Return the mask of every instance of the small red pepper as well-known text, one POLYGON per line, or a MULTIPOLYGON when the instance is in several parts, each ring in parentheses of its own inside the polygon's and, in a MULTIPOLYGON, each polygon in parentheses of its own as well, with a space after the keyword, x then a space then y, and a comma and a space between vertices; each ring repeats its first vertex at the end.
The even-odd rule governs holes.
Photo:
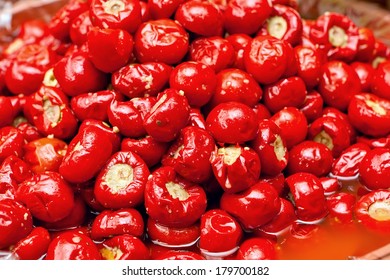
POLYGON ((331 172, 332 176, 341 177, 353 177, 358 175, 359 171, 359 165, 370 149, 368 145, 361 143, 357 143, 352 145, 344 150, 339 157, 335 159, 333 163, 331 172))
POLYGON ((367 153, 360 162, 359 167, 360 180, 363 185, 370 190, 384 189, 388 189, 388 183, 390 179, 390 148, 376 148, 367 152, 367 153))
POLYGON ((18 157, 22 157, 23 153, 23 145, 25 144, 25 140, 23 137, 22 133, 17 129, 11 126, 5 126, 1 128, 0 129, 0 164, 7 157, 11 155, 14 155, 18 157))
POLYGON ((241 244, 236 257, 237 260, 273 260, 277 259, 276 244, 270 240, 265 238, 261 238, 255 237, 257 238, 250 238, 246 240, 241 244))
POLYGON ((137 237, 127 234, 116 236, 106 240, 98 246, 102 259, 107 260, 145 260, 149 259, 149 250, 141 240, 137 237))
POLYGON ((46 253, 51 240, 49 233, 46 228, 40 227, 35 227, 28 236, 20 240, 12 247, 12 251, 17 255, 20 260, 37 260, 44 256, 46 253))
POLYGON ((329 211, 329 216, 333 218, 338 222, 345 224, 353 222, 354 218, 354 211, 356 200, 356 196, 352 194, 343 192, 339 192, 331 195, 327 197, 327 207, 329 211))

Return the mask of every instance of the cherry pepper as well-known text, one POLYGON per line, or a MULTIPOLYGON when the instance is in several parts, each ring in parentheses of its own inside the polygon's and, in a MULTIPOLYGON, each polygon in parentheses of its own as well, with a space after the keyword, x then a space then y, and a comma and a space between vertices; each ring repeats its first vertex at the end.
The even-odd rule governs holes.
POLYGON ((37 260, 41 258, 47 251, 50 241, 50 235, 47 229, 40 227, 34 227, 30 234, 24 238, 20 240, 12 247, 12 251, 18 256, 20 260, 37 260))
POLYGON ((101 169, 114 152, 115 152, 119 149, 120 141, 119 135, 112 129, 100 121, 92 120, 85 120, 81 125, 77 134, 71 141, 68 146, 67 152, 59 168, 60 174, 68 181, 74 183, 83 183, 93 178, 101 169))
POLYGON ((341 14, 328 12, 318 17, 310 31, 310 40, 324 48, 327 53, 328 58, 331 60, 342 60, 348 62, 354 59, 357 52, 359 40, 359 34, 357 26, 353 22, 353 21, 346 16, 341 14))
POLYGON ((153 219, 163 225, 177 227, 186 227, 196 222, 206 210, 207 202, 206 194, 203 188, 184 179, 177 175, 172 167, 167 166, 156 169, 149 178, 145 190, 145 206, 147 214, 153 219))
POLYGON ((103 259, 110 260, 145 260, 149 259, 149 250, 141 240, 140 238, 127 234, 116 236, 106 240, 102 243, 98 245, 99 251, 103 259))
POLYGON ((116 209, 127 207, 136 207, 142 203, 144 196, 144 189, 150 173, 146 164, 142 159, 142 158, 133 152, 127 151, 119 151, 112 156, 102 168, 97 177, 95 182, 94 191, 97 201, 107 208, 116 209))

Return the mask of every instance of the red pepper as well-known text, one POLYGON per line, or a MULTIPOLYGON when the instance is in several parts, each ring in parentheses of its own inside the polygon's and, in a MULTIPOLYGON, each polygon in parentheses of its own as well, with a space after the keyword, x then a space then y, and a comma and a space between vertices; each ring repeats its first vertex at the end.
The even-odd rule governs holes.
POLYGON ((102 28, 121 29, 125 30, 131 34, 135 32, 140 25, 142 20, 141 7, 139 1, 133 0, 90 0, 90 6, 89 10, 91 19, 93 25, 102 28))
POLYGON ((203 115, 199 108, 190 108, 190 114, 188 124, 188 126, 193 126, 198 127, 204 129, 206 129, 206 123, 203 115))
POLYGON ((331 173, 330 175, 331 177, 323 177, 319 178, 323 187, 325 196, 329 196, 334 194, 341 189, 341 183, 337 178, 333 178, 333 177, 331 173))
POLYGON ((116 236, 111 238, 104 241, 103 243, 99 244, 99 250, 103 260, 145 260, 149 259, 149 251, 143 242, 137 237, 127 234, 116 236))
POLYGON ((230 214, 238 220, 245 230, 250 230, 261 226, 271 221, 277 214, 279 212, 281 203, 278 194, 271 184, 264 182, 259 182, 244 191, 239 193, 224 193, 221 198, 220 203, 220 208, 230 214))
POLYGON ((37 260, 41 258, 46 254, 50 241, 51 241, 49 233, 45 228, 41 227, 35 227, 28 236, 19 240, 11 250, 17 255, 20 260, 37 260))
POLYGON ((21 122, 21 123, 16 126, 16 127, 22 134, 24 138, 27 142, 29 142, 42 138, 43 136, 34 125, 33 125, 28 122, 21 122))
POLYGON ((303 104, 299 109, 304 114, 306 118, 309 123, 313 122, 314 120, 318 118, 322 115, 323 107, 323 100, 321 96, 317 91, 313 90, 307 93, 305 100, 303 104))
POLYGON ((16 243, 21 239, 26 237, 33 229, 33 223, 32 216, 29 210, 21 204, 16 201, 12 199, 6 199, 1 201, 0 206, 0 233, 2 238, 0 240, 0 248, 5 249, 10 246, 16 243))
POLYGON ((299 45, 294 48, 295 56, 297 63, 297 75, 302 78, 308 88, 311 89, 318 85, 321 74, 321 67, 324 62, 320 51, 316 48, 300 45, 299 45))
POLYGON ((195 107, 200 107, 208 103, 215 92, 216 86, 216 78, 215 71, 211 67, 201 63, 197 62, 183 62, 174 68, 170 76, 169 83, 171 88, 184 91, 184 93, 188 100, 190 106, 195 107))
POLYGON ((244 51, 244 50, 248 44, 249 45, 252 39, 250 36, 242 33, 238 33, 234 34, 231 34, 226 37, 227 41, 232 45, 235 51, 235 58, 232 67, 235 68, 242 70, 245 70, 244 61, 243 57, 244 51))
POLYGON ((167 85, 172 69, 172 67, 164 63, 154 62, 148 62, 150 63, 132 64, 125 66, 113 73, 111 80, 113 88, 120 93, 130 98, 148 96, 156 96, 167 85))
POLYGON ((319 177, 327 175, 330 171, 332 167, 333 159, 332 151, 324 144, 313 141, 303 141, 292 148, 289 152, 289 159, 287 167, 287 172, 290 174, 301 172, 305 172, 313 174, 319 177))
POLYGON ((83 233, 76 230, 67 231, 60 234, 53 239, 49 245, 45 259, 48 260, 101 260, 102 258, 99 251, 97 247, 89 237, 83 233))
POLYGON ((344 150, 339 157, 335 159, 333 163, 331 172, 332 176, 341 177, 353 177, 358 175, 359 171, 359 165, 370 149, 366 144, 361 143, 357 143, 352 145, 344 150))
POLYGON ((201 36, 207 37, 216 36, 222 36, 224 20, 224 16, 221 10, 215 5, 209 2, 203 2, 195 0, 189 0, 191 1, 186 1, 178 7, 175 13, 175 20, 180 23, 183 27, 189 31, 201 36))
POLYGON ((202 183, 209 179, 212 173, 210 161, 209 160, 212 153, 215 149, 215 142, 211 135, 205 130, 197 127, 187 126, 181 130, 179 135, 175 142, 171 144, 170 148, 166 152, 161 161, 163 166, 170 166, 174 168, 176 172, 184 178, 195 183, 202 183))
POLYGON ((360 180, 363 185, 370 190, 384 189, 388 189, 388 183, 390 179, 390 149, 386 148, 375 148, 375 149, 368 151, 359 164, 359 168, 360 180))
POLYGON ((88 33, 87 38, 89 57, 96 68, 104 72, 109 73, 113 72, 128 64, 132 57, 133 45, 134 44, 132 35, 126 31, 121 29, 112 29, 106 28, 102 29, 96 28, 92 28, 88 33))
POLYGON ((199 241, 199 246, 200 250, 206 253, 214 253, 231 252, 237 250, 239 244, 243 236, 243 232, 238 222, 230 215, 226 211, 219 209, 213 209, 215 210, 210 210, 203 214, 201 218, 201 233, 199 241), (219 243, 214 241, 219 240, 219 243))
POLYGON ((310 38, 317 44, 324 48, 327 53, 328 58, 331 60, 342 60, 348 62, 354 59, 358 49, 359 37, 358 28, 351 19, 344 15, 336 13, 328 12, 320 16, 319 16, 310 30, 310 38))
POLYGON ((357 143, 362 143, 368 145, 370 149, 377 148, 390 148, 390 137, 385 136, 387 137, 374 138, 362 136, 358 136, 357 139, 357 143))
POLYGON ((112 100, 120 101, 124 100, 122 94, 112 90, 102 90, 104 91, 92 92, 78 95, 72 98, 70 104, 72 110, 77 118, 81 121, 88 119, 93 119, 103 121, 108 121, 107 111, 112 100))
POLYGON ((155 139, 155 140, 163 142, 169 142, 175 139, 179 133, 181 129, 185 127, 188 121, 190 108, 187 100, 183 92, 173 89, 167 89, 158 95, 157 103, 153 106, 150 112, 145 115, 144 120, 144 127, 147 133, 155 139))
POLYGON ((372 93, 376 94, 379 97, 384 98, 389 100, 390 98, 390 83, 387 78, 390 73, 390 62, 386 61, 384 62, 379 64, 374 71, 373 74, 371 82, 371 87, 372 93))
POLYGON ((146 163, 135 153, 128 151, 120 151, 111 156, 99 172, 96 178, 94 189, 94 191, 97 201, 107 208, 116 209, 127 207, 136 207, 142 203, 144 196, 144 189, 150 173, 146 163))
POLYGON ((329 212, 329 216, 333 218, 338 222, 345 224, 353 222, 354 218, 354 210, 356 201, 356 197, 353 194, 341 192, 338 192, 327 197, 327 205, 329 212))
POLYGON ((175 12, 179 6, 181 4, 185 1, 181 0, 171 0, 167 1, 159 0, 151 0, 147 2, 151 17, 151 18, 155 19, 170 18, 175 12))
POLYGON ((149 62, 161 62, 170 65, 178 64, 183 59, 187 52, 189 44, 189 39, 188 34, 180 24, 170 19, 160 19, 158 20, 145 22, 141 24, 134 36, 134 43, 135 41, 134 49, 135 55, 138 61, 142 63, 149 62))
POLYGON ((242 243, 237 253, 236 260, 273 260, 277 259, 277 254, 276 247, 275 243, 268 239, 264 238, 249 238, 242 243))
POLYGON ((91 29, 93 26, 89 15, 89 11, 86 11, 80 14, 72 20, 71 25, 69 31, 69 36, 73 44, 80 46, 87 42, 87 37, 88 33, 91 29))
POLYGON ((207 205, 206 194, 203 189, 203 188, 184 179, 177 175, 173 168, 168 166, 156 169, 149 178, 145 190, 145 207, 149 217, 162 224, 167 226, 178 227, 187 227, 196 222, 205 211, 207 205))
POLYGON ((188 247, 194 244, 198 241, 200 234, 200 226, 196 223, 188 227, 178 228, 165 226, 156 222, 153 219, 149 218, 147 222, 147 230, 148 236, 153 243, 170 248, 175 247, 179 248, 188 247))
POLYGON ((23 137, 22 133, 17 129, 11 126, 5 126, 1 128, 0 129, 0 164, 7 157, 11 155, 16 155, 14 156, 21 157, 23 154, 23 146, 25 142, 25 140, 23 137))
POLYGON ((294 8, 279 4, 273 4, 272 7, 272 12, 265 23, 256 35, 270 35, 278 39, 281 39, 289 43, 293 46, 300 44, 302 33, 303 27, 301 17, 297 10, 294 9, 294 8))
POLYGON ((357 142, 356 141, 356 135, 357 133, 355 129, 352 125, 349 119, 347 114, 333 107, 327 107, 323 109, 322 114, 323 117, 332 117, 342 121, 346 127, 349 136, 350 142, 351 143, 357 142))
POLYGON ((0 107, 2 111, 2 113, 0 117, 0 127, 11 125, 12 122, 16 114, 15 115, 13 104, 12 106, 11 98, 9 97, 4 96, 0 96, 0 107))
POLYGON ((105 210, 98 214, 92 223, 91 230, 91 235, 92 239, 97 241, 114 236, 125 234, 129 234, 134 236, 141 237, 144 232, 144 223, 143 219, 141 215, 136 209, 127 208, 123 208, 119 210, 105 210))
POLYGON ((371 90, 372 82, 374 75, 374 69, 371 64, 363 62, 356 61, 350 64, 350 65, 355 71, 359 77, 360 82, 361 86, 361 91, 364 92, 370 92, 371 90))
POLYGON ((317 223, 323 219, 328 213, 324 191, 321 182, 318 177, 312 174, 308 173, 300 172, 301 173, 296 173, 286 178, 286 183, 290 191, 295 206, 297 218, 301 221, 308 223, 317 223))
POLYGON ((261 163, 258 155, 253 149, 237 145, 235 146, 229 146, 216 149, 211 155, 210 160, 214 176, 217 180, 224 191, 228 193, 237 193, 246 190, 257 182, 260 176, 261 168, 261 163))
POLYGON ((78 122, 74 114, 69 105, 69 101, 67 97, 59 88, 43 86, 37 92, 29 96, 24 107, 24 112, 29 121, 36 126, 39 132, 46 136, 51 135, 60 139, 69 139, 76 133, 78 122))
POLYGON ((272 13, 272 5, 270 1, 262 0, 251 1, 247 0, 233 0, 228 2, 226 9, 224 12, 224 26, 226 30, 229 34, 242 33, 250 35, 256 32, 266 21, 272 13))
POLYGON ((357 202, 355 207, 355 211, 356 219, 363 225, 367 228, 373 230, 380 232, 389 233, 390 231, 390 217, 389 213, 390 211, 389 207, 390 201, 390 190, 376 190, 362 196, 357 202))
POLYGON ((376 40, 373 32, 374 31, 369 28, 365 27, 359 27, 358 29, 358 33, 359 37, 357 53, 355 57, 355 60, 363 62, 369 62, 373 59, 375 47, 376 40))
POLYGON ((64 218, 71 213, 74 203, 74 196, 73 191, 68 183, 57 172, 47 171, 46 172, 34 175, 23 182, 17 190, 15 196, 16 200, 26 205, 26 206, 31 212, 34 217, 45 222, 55 222, 64 218))
POLYGON ((360 93, 362 94, 357 94, 352 98, 348 107, 348 117, 351 123, 358 131, 363 133, 367 136, 376 137, 382 137, 387 136, 390 132, 390 101, 388 100, 369 93, 360 93))

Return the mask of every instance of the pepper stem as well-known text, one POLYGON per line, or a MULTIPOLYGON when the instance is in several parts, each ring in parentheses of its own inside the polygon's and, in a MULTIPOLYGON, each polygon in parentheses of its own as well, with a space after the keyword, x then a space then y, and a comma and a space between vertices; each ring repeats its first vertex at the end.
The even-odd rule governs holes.
POLYGON ((282 17, 280 16, 273 16, 275 17, 271 17, 268 21, 267 28, 268 33, 272 36, 278 39, 282 39, 285 34, 286 34, 288 27, 287 21, 282 17))
POLYGON ((107 0, 103 5, 104 10, 107 14, 111 14, 118 17, 120 12, 124 11, 125 9, 125 3, 121 0, 107 0))
POLYGON ((377 201, 370 205, 368 209, 368 212, 369 216, 377 221, 389 221, 390 219, 390 200, 385 200, 381 201, 377 201))
POLYGON ((348 36, 344 29, 340 27, 336 26, 334 26, 330 28, 328 33, 329 41, 333 47, 346 47, 348 42, 348 36))

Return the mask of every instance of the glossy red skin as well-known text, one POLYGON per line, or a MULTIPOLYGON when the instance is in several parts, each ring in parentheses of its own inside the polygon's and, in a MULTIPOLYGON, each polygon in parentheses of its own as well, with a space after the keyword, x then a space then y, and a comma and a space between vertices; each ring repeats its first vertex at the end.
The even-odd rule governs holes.
POLYGON ((356 142, 358 143, 362 143, 368 145, 370 149, 377 148, 390 148, 390 138, 388 137, 375 138, 371 138, 363 136, 358 136, 356 142))
POLYGON ((354 95, 360 92, 361 88, 360 84, 359 77, 351 66, 341 61, 330 61, 322 66, 322 74, 321 74, 318 86, 318 91, 322 96, 325 103, 329 106, 334 107, 342 111, 346 111, 349 103, 354 95))
POLYGON ((50 241, 51 241, 49 233, 46 228, 40 227, 36 227, 32 229, 29 235, 22 239, 18 241, 12 249, 13 253, 17 255, 20 260, 37 260, 41 258, 47 251, 50 241))
POLYGON ((322 177, 318 179, 320 179, 322 187, 323 187, 325 196, 328 196, 333 194, 337 192, 341 187, 341 183, 337 178, 327 177, 322 177))
POLYGON ((102 240, 110 237, 124 234, 128 234, 139 237, 143 235, 144 231, 144 222, 142 217, 138 210, 130 208, 125 208, 118 210, 105 210, 98 214, 92 223, 91 230, 91 238, 94 240, 102 240))
POLYGON ((151 111, 152 107, 156 104, 157 100, 157 98, 153 96, 144 96, 146 97, 132 98, 129 100, 140 113, 142 118, 144 118, 145 115, 151 111))
POLYGON ((222 36, 224 19, 223 14, 219 8, 215 5, 209 2, 202 2, 195 0, 188 1, 184 1, 177 9, 175 13, 175 20, 181 24, 185 29, 198 35, 207 37, 214 36, 222 36))
POLYGON ((106 210, 96 199, 95 195, 94 194, 93 182, 89 182, 85 184, 88 185, 80 189, 80 194, 92 213, 99 213, 105 210, 106 210))
POLYGON ((312 90, 306 95, 305 100, 301 107, 299 108, 301 112, 305 115, 306 118, 308 123, 310 123, 321 116, 322 115, 323 107, 323 103, 324 103, 321 95, 316 91, 312 90))
POLYGON ((293 223, 291 228, 290 231, 291 236, 297 239, 308 239, 312 237, 319 231, 320 227, 320 225, 316 224, 308 224, 302 223, 297 221, 293 223))
POLYGON ((170 166, 174 168, 176 172, 184 178, 195 183, 201 183, 206 181, 211 176, 212 172, 211 165, 209 160, 212 153, 216 148, 214 139, 207 131, 201 128, 192 126, 187 126, 181 130, 177 139, 172 143, 170 147, 164 155, 161 161, 163 166, 170 166))
POLYGON ((5 73, 5 83, 8 89, 15 95, 19 94, 30 95, 39 89, 43 80, 45 72, 53 65, 55 64, 58 58, 54 52, 46 47, 36 44, 23 46, 12 60, 12 61, 5 73))
POLYGON ((344 224, 352 223, 354 218, 354 210, 356 201, 356 197, 353 194, 341 192, 337 192, 327 197, 327 205, 329 212, 329 216, 333 218, 337 221, 344 224))
POLYGON ((67 152, 59 168, 60 174, 68 181, 74 183, 82 183, 91 179, 97 175, 106 162, 118 148, 119 144, 119 135, 113 135, 110 130, 106 131, 92 124, 86 125, 89 120, 84 121, 77 134, 69 143, 67 152), (83 165, 83 169, 79 167, 83 165))
POLYGON ((285 107, 296 107, 298 108, 302 106, 305 100, 306 94, 306 87, 304 82, 301 78, 297 77, 290 77, 288 78, 281 79, 275 83, 268 85, 264 88, 264 103, 267 108, 273 113, 277 112, 285 107))
POLYGON ((359 27, 358 30, 359 39, 357 52, 355 56, 355 60, 364 62, 368 62, 372 60, 374 54, 375 42, 375 36, 372 30, 366 27, 359 27))
POLYGON ((141 11, 141 7, 139 1, 133 0, 123 0, 119 1, 124 5, 123 10, 121 6, 117 11, 114 6, 119 4, 114 1, 113 2, 111 7, 113 11, 110 11, 110 5, 107 11, 105 9, 104 4, 109 1, 103 0, 91 0, 89 9, 91 20, 93 25, 102 28, 121 29, 125 30, 131 34, 135 32, 140 25, 142 20, 141 11))
POLYGON ((289 156, 288 153, 285 140, 281 136, 282 130, 271 120, 266 119, 260 121, 258 125, 258 131, 257 135, 253 141, 251 141, 250 146, 258 154, 261 164, 261 169, 262 175, 275 176, 282 172, 287 165, 289 156), (275 143, 281 146, 283 155, 280 159, 275 150, 275 143), (276 141, 282 141, 280 143, 276 141))
POLYGON ((37 128, 33 125, 28 122, 23 122, 16 126, 16 127, 22 134, 24 138, 27 142, 30 142, 38 139, 43 137, 44 136, 40 133, 39 133, 37 128))
POLYGON ((72 98, 70 104, 72 110, 77 118, 81 121, 88 119, 93 119, 103 121, 108 121, 107 110, 112 100, 123 101, 123 95, 113 90, 102 90, 104 91, 92 92, 78 95, 72 98))
POLYGON ((149 250, 141 240, 137 237, 127 234, 122 234, 124 235, 115 236, 111 238, 106 240, 98 246, 103 259, 108 260, 149 260, 149 250), (123 254, 118 254, 117 250, 119 250, 123 254))
POLYGON ((289 59, 287 54, 289 46, 288 43, 268 35, 259 35, 254 38, 244 51, 244 64, 247 72, 253 76, 260 84, 270 84, 279 80, 287 70, 289 59))
POLYGON ((94 191, 97 201, 107 208, 116 209, 127 207, 136 207, 142 203, 144 196, 144 191, 147 180, 150 174, 147 166, 140 156, 133 152, 127 151, 119 151, 110 158, 102 168, 96 178, 94 189, 94 191), (119 165, 117 164, 130 166, 132 169, 132 177, 122 170, 115 171, 114 166, 119 165), (130 180, 129 177, 133 179, 125 185, 119 185, 119 180, 130 180), (117 186, 112 182, 109 181, 115 179, 110 177, 115 175, 117 186), (111 175, 109 173, 111 172, 115 172, 111 175))
POLYGON ((388 60, 390 56, 390 50, 386 44, 382 41, 377 38, 376 37, 375 44, 375 45, 372 58, 369 62, 373 65, 374 68, 377 68, 378 65, 386 60, 388 60))
POLYGON ((243 143, 252 140, 256 137, 258 125, 258 121, 256 113, 248 106, 242 103, 233 101, 222 103, 213 108, 206 118, 206 128, 214 138, 216 142, 232 144, 243 143), (234 134, 230 133, 235 130, 234 134))
POLYGON ((194 107, 190 108, 190 114, 187 126, 193 126, 198 127, 204 129, 206 129, 206 123, 203 115, 199 108, 192 108, 194 107))
POLYGON ((21 157, 23 154, 23 146, 25 142, 25 141, 21 132, 17 129, 11 126, 5 126, 1 128, 0 129, 0 163, 7 157, 11 155, 16 155, 14 156, 21 157))
POLYGON ((317 221, 325 217, 328 213, 324 191, 321 182, 318 177, 310 173, 300 172, 301 173, 296 173, 286 178, 286 183, 291 193, 295 206, 297 218, 302 221, 312 223, 317 221))
POLYGON ((198 254, 193 252, 180 250, 181 251, 177 250, 173 251, 169 251, 157 257, 155 260, 205 260, 205 258, 198 254))
POLYGON ((320 133, 324 132, 329 135, 332 141, 333 147, 329 143, 319 142, 326 145, 332 151, 333 157, 338 157, 342 152, 345 149, 350 146, 350 137, 346 126, 342 120, 333 117, 325 116, 326 117, 321 117, 315 120, 311 125, 308 132, 308 139, 318 142, 323 140, 321 139, 314 139, 318 136, 321 137, 320 133))
POLYGON ((210 101, 211 97, 215 94, 216 84, 216 78, 215 71, 210 67, 204 64, 197 62, 187 61, 189 62, 184 62, 175 67, 171 73, 169 81, 170 87, 179 90, 183 90, 186 97, 187 97, 189 105, 192 107, 200 107, 204 105, 210 101))
POLYGON ((86 1, 72 0, 67 3, 60 9, 57 11, 48 24, 49 29, 51 34, 56 38, 62 41, 65 41, 69 39, 69 34, 72 21, 79 15, 84 12, 88 10, 88 5, 86 1))
POLYGON ((309 47, 301 45, 294 47, 295 56, 297 63, 297 74, 305 83, 308 88, 314 88, 318 83, 320 78, 321 72, 321 67, 324 62, 321 55, 320 51, 316 48, 309 47))
POLYGON ((19 186, 15 194, 16 200, 24 204, 31 212, 34 217, 45 222, 55 222, 64 218, 70 214, 74 205, 74 196, 73 191, 68 183, 63 179, 59 173, 48 171, 47 172, 36 174, 22 182, 19 186))
POLYGON ((285 140, 287 149, 291 149, 295 145, 301 142, 306 139, 306 137, 308 130, 308 124, 305 115, 298 109, 294 107, 286 107, 276 113, 270 118, 281 130, 280 134, 281 138, 285 140))
POLYGON ((268 239, 264 238, 249 238, 243 242, 237 252, 236 259, 239 260, 277 260, 277 254, 274 242, 268 239))
POLYGON ((333 160, 332 151, 328 147, 323 144, 312 141, 304 141, 293 147, 289 152, 289 159, 287 168, 287 172, 290 174, 301 172, 305 172, 310 173, 318 177, 326 176, 331 171, 333 160))
POLYGON ((376 94, 379 97, 384 98, 389 100, 390 98, 390 82, 388 81, 388 77, 390 73, 390 62, 386 61, 381 63, 380 63, 374 71, 373 74, 371 82, 371 87, 372 93, 376 94))
POLYGON ((101 256, 97 247, 93 242, 91 238, 84 234, 74 230, 72 231, 67 231, 60 234, 53 239, 49 245, 45 259, 46 260, 102 260, 101 256))
POLYGON ((369 210, 370 206, 376 202, 381 202, 388 203, 390 196, 390 190, 374 190, 364 195, 356 202, 354 214, 355 214, 357 220, 363 225, 369 229, 381 232, 390 233, 390 223, 389 219, 384 219, 386 220, 379 221, 373 218, 369 214, 369 210))
POLYGON ((288 200, 280 197, 281 205, 279 212, 271 221, 266 224, 255 230, 255 234, 259 229, 262 232, 273 235, 273 234, 277 235, 282 231, 292 225, 292 224, 296 219, 295 209, 293 204, 288 200))
POLYGON ((338 158, 335 159, 333 163, 331 173, 336 176, 345 177, 356 176, 359 172, 359 164, 370 150, 369 146, 365 144, 361 143, 356 143, 345 149, 338 158))
POLYGON ((145 205, 146 211, 150 218, 151 218, 163 225, 175 227, 186 227, 191 225, 196 222, 205 211, 207 204, 206 194, 202 188, 178 176, 172 167, 167 166, 156 169, 149 178, 145 190, 145 205), (170 182, 180 185, 184 191, 188 194, 188 197, 179 199, 179 197, 170 194, 167 188, 167 183, 172 183, 170 182))
POLYGON ((59 89, 54 87, 42 86, 37 92, 29 96, 24 107, 24 112, 31 123, 35 125, 38 131, 45 136, 52 135, 57 138, 62 139, 68 139, 75 135, 76 131, 77 131, 78 121, 75 116, 69 105, 68 97, 59 89))
POLYGON ((117 101, 113 100, 107 109, 107 113, 109 121, 111 125, 117 127, 122 135, 126 137, 131 137, 135 138, 143 136, 147 133, 146 132, 143 126, 143 118, 140 113, 131 101, 117 101))
POLYGON ((358 28, 349 17, 338 13, 333 13, 329 12, 331 13, 326 13, 318 17, 315 22, 311 27, 310 33, 310 37, 315 43, 323 46, 327 52, 327 55, 330 60, 341 60, 349 62, 349 61, 353 60, 357 52, 358 45, 359 41, 359 37, 358 28), (347 36, 347 41, 341 46, 334 46, 329 39, 329 31, 334 25, 344 30, 347 36))
POLYGON ((129 151, 133 152, 137 154, 144 160, 148 167, 152 167, 159 163, 162 157, 165 153, 169 146, 169 142, 157 142, 154 138, 150 136, 146 136, 146 137, 138 139, 126 138, 122 140, 121 147, 121 151, 129 151))
POLYGON ((167 85, 172 69, 172 67, 164 63, 154 62, 148 62, 150 63, 136 64, 132 64, 123 67, 113 74, 111 80, 114 89, 117 91, 130 98, 148 96, 155 96, 167 85))
POLYGON ((230 215, 226 211, 219 209, 214 209, 206 212, 202 215, 200 224, 201 232, 199 242, 199 248, 208 252, 225 252, 236 248, 239 244, 243 236, 243 232, 238 222, 230 215), (218 240, 218 242, 214 241, 218 240))
POLYGON ((150 112, 145 115, 143 124, 146 132, 156 140, 162 142, 169 142, 175 139, 178 135, 181 129, 185 127, 188 121, 190 108, 187 100, 182 91, 180 91, 173 89, 167 89, 160 93, 157 98, 157 103, 152 108, 150 112))
POLYGON ((235 34, 231 34, 226 37, 226 39, 230 42, 233 47, 235 51, 235 57, 234 62, 232 66, 234 68, 245 70, 245 68, 243 56, 245 47, 250 43, 252 39, 249 35, 242 33, 237 33, 235 34))
POLYGON ((89 57, 96 68, 104 72, 109 73, 116 71, 127 64, 131 60, 133 49, 133 44, 134 44, 132 35, 126 31, 121 29, 106 29, 92 28, 88 33, 87 38, 89 57))
POLYGON ((360 132, 369 137, 373 137, 377 138, 387 136, 390 132, 390 124, 389 120, 390 116, 390 101, 388 100, 369 93, 362 93, 356 95, 352 98, 348 108, 348 117, 352 126, 360 132), (376 109, 380 109, 379 111, 376 109))
POLYGON ((269 119, 271 116, 271 114, 269 110, 264 104, 260 103, 257 103, 253 108, 258 117, 259 122, 260 121, 265 119, 269 119))
POLYGON ((272 185, 278 193, 280 197, 282 195, 285 189, 285 178, 284 173, 280 173, 274 176, 262 175, 260 179, 260 181, 263 181, 268 183, 272 185))
POLYGON ((325 117, 332 117, 340 120, 343 121, 344 125, 345 125, 349 135, 350 141, 350 143, 352 143, 356 142, 356 134, 357 134, 355 129, 350 122, 347 114, 333 107, 325 107, 322 112, 322 116, 325 117))
POLYGON ((279 212, 281 203, 277 192, 272 185, 266 182, 259 182, 244 191, 236 194, 226 193, 223 194, 220 201, 220 208, 230 214, 238 220, 244 229, 250 230, 264 225, 272 220, 277 214, 279 212))
POLYGON ((263 0, 250 1, 248 0, 233 0, 228 2, 226 9, 224 12, 224 26, 226 30, 229 34, 242 33, 250 35, 256 32, 266 21, 272 13, 272 5, 269 1, 263 0))
POLYGON ((42 138, 35 140, 28 143, 23 147, 24 151, 24 155, 23 157, 24 161, 30 165, 32 170, 36 173, 47 171, 54 171, 58 172, 59 167, 66 152, 68 146, 67 146, 66 142, 56 138, 42 138))
POLYGON ((76 52, 63 58, 54 65, 53 72, 63 92, 69 96, 76 96, 83 93, 94 92, 105 89, 108 83, 108 79, 105 73, 97 69, 89 58, 87 54, 83 52, 76 52))
POLYGON ((135 55, 138 61, 142 63, 149 62, 158 62, 165 63, 169 65, 173 65, 179 63, 183 58, 187 52, 189 44, 189 38, 187 33, 181 25, 170 19, 158 19, 160 20, 149 21, 141 24, 134 36, 135 45, 134 46, 135 55))
POLYGON ((357 61, 354 62, 349 65, 355 70, 355 71, 359 77, 360 82, 361 86, 361 91, 364 92, 370 92, 371 90, 371 86, 374 75, 374 71, 375 71, 371 64, 357 61))
POLYGON ((225 193, 237 193, 246 190, 257 182, 259 178, 261 170, 261 163, 258 155, 252 148, 236 145, 238 146, 231 146, 224 148, 215 149, 210 158, 213 173, 225 193), (229 148, 237 150, 238 155, 236 156, 228 153, 229 148), (235 157, 233 162, 230 157, 235 157))
POLYGON ((233 101, 242 103, 250 107, 254 107, 261 99, 263 95, 263 90, 253 77, 246 72, 239 69, 229 68, 219 72, 216 77, 216 88, 215 92, 212 96, 210 103, 210 106, 213 107, 219 104, 233 101))
POLYGON ((120 143, 121 139, 119 134, 117 130, 113 127, 104 122, 92 119, 87 119, 80 124, 79 128, 79 132, 84 130, 87 127, 92 127, 96 129, 98 131, 105 134, 108 137, 112 144, 112 151, 114 152, 118 151, 120 147, 120 143))
POLYGON ((360 179, 361 183, 371 190, 384 189, 388 189, 388 183, 390 179, 390 149, 386 148, 376 148, 367 152, 365 157, 361 161, 359 165, 359 169, 360 179))
POLYGON ((147 230, 148 236, 151 240, 153 242, 162 246, 171 247, 189 247, 184 245, 191 244, 197 241, 200 235, 200 229, 199 224, 195 224, 188 227, 181 228, 169 227, 160 224, 153 220, 149 218, 147 222, 147 230))
POLYGON ((1 219, 0 228, 0 233, 2 237, 0 241, 0 248, 6 249, 7 247, 16 243, 21 239, 26 237, 33 229, 33 223, 32 216, 27 208, 13 199, 3 199, 0 204, 0 215, 1 219))
POLYGON ((15 116, 14 109, 10 97, 2 96, 0 96, 0 107, 2 111, 2 113, 0 117, 0 127, 11 125, 12 122, 15 116))
POLYGON ((69 32, 69 36, 73 44, 80 46, 87 42, 87 35, 93 26, 89 15, 89 11, 86 11, 80 14, 72 20, 69 32))
POLYGON ((46 22, 42 20, 38 19, 31 19, 25 21, 20 25, 20 29, 19 33, 17 37, 23 39, 24 42, 28 44, 37 42, 38 41, 49 34, 49 29, 46 22))
POLYGON ((171 18, 172 14, 173 16, 175 12, 176 11, 180 4, 184 2, 184 0, 171 0, 167 1, 159 0, 149 0, 151 1, 147 1, 147 5, 150 12, 150 16, 154 19, 171 18))
POLYGON ((235 52, 233 47, 229 41, 219 36, 210 36, 212 37, 198 38, 193 40, 189 47, 189 60, 199 62, 211 67, 217 73, 224 69, 231 67, 233 65, 235 57, 235 52))
POLYGON ((298 11, 291 7, 285 5, 277 4, 272 4, 272 12, 267 21, 261 28, 257 34, 260 35, 272 35, 269 33, 270 27, 270 21, 274 17, 281 17, 286 21, 287 26, 286 32, 279 38, 289 43, 293 46, 295 46, 299 44, 301 40, 302 33, 303 27, 301 17, 298 11))

